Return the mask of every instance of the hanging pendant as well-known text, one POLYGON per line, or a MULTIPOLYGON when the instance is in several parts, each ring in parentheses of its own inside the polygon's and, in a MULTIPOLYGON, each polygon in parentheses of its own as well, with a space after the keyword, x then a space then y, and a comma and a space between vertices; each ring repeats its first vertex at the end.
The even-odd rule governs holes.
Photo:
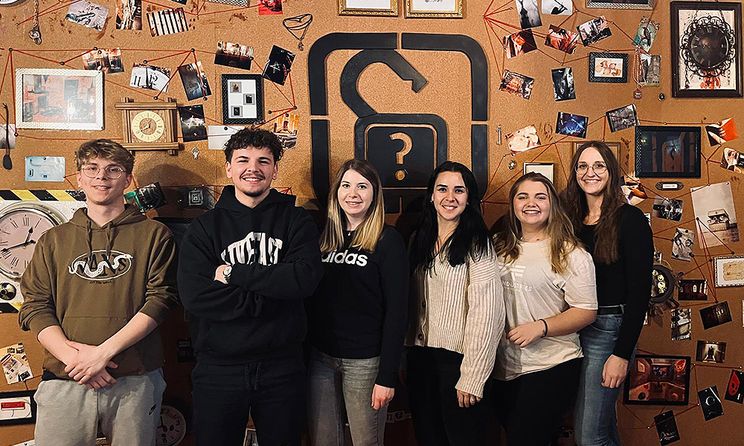
POLYGON ((640 87, 638 87, 634 90, 633 95, 634 99, 641 99, 642 97, 642 91, 640 87))

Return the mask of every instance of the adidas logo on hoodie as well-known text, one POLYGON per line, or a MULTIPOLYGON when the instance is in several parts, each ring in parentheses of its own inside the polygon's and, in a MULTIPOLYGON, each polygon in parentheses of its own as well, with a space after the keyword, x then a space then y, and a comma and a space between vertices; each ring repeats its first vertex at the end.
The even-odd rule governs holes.
POLYGON ((324 263, 328 263, 356 265, 362 267, 366 266, 368 262, 368 258, 366 254, 362 254, 354 252, 349 253, 348 249, 343 251, 332 251, 324 255, 321 260, 324 263))

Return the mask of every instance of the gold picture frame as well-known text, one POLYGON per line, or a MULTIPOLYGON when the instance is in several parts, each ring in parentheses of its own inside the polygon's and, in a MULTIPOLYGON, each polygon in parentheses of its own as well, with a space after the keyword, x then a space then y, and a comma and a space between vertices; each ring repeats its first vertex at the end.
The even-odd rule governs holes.
POLYGON ((426 4, 425 0, 405 0, 405 18, 463 18, 463 0, 444 0, 440 2, 443 5, 432 10, 430 4, 426 4))
POLYGON ((398 0, 338 0, 338 14, 350 16, 399 16, 398 0))

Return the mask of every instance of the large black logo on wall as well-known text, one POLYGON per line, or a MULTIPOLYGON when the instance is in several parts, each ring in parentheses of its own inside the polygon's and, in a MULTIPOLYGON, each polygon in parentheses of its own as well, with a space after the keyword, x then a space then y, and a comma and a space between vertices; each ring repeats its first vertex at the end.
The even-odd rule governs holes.
MULTIPOLYGON (((448 158, 447 123, 438 115, 423 113, 414 114, 378 113, 361 96, 357 88, 357 82, 364 69, 375 63, 384 63, 403 80, 411 81, 413 91, 418 92, 426 85, 427 79, 398 52, 398 35, 394 33, 330 33, 318 39, 309 51, 308 64, 311 111, 312 179, 315 192, 321 203, 326 201, 329 188, 330 164, 328 102, 326 68, 326 58, 335 50, 361 50, 346 63, 341 74, 341 96, 343 101, 358 117, 354 127, 354 158, 366 159, 373 163, 381 175, 387 212, 397 212, 425 190, 427 178, 435 167, 448 158)), ((465 54, 470 59, 472 108, 471 127, 471 152, 472 168, 483 195, 488 181, 488 65, 482 47, 472 38, 462 35, 403 33, 401 37, 401 49, 431 51, 457 51, 465 54)))

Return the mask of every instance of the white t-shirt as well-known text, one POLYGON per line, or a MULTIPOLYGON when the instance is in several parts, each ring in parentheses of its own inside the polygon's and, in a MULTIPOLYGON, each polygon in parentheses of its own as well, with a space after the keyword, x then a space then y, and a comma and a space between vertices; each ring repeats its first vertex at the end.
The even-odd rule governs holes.
MULTIPOLYGON (((499 257, 499 266, 504 292, 506 315, 505 335, 513 328, 523 324, 554 316, 572 307, 590 310, 597 310, 597 302, 594 264, 591 256, 584 249, 576 248, 569 254, 567 269, 560 275, 552 271, 550 261, 550 240, 528 243, 522 241, 520 256, 512 263, 505 263, 504 258, 499 257)), ((583 356, 577 333, 560 336, 550 336, 538 339, 523 349, 502 336, 498 350, 495 371, 495 377, 502 380, 511 380, 524 374, 548 369, 565 362, 583 356)))

